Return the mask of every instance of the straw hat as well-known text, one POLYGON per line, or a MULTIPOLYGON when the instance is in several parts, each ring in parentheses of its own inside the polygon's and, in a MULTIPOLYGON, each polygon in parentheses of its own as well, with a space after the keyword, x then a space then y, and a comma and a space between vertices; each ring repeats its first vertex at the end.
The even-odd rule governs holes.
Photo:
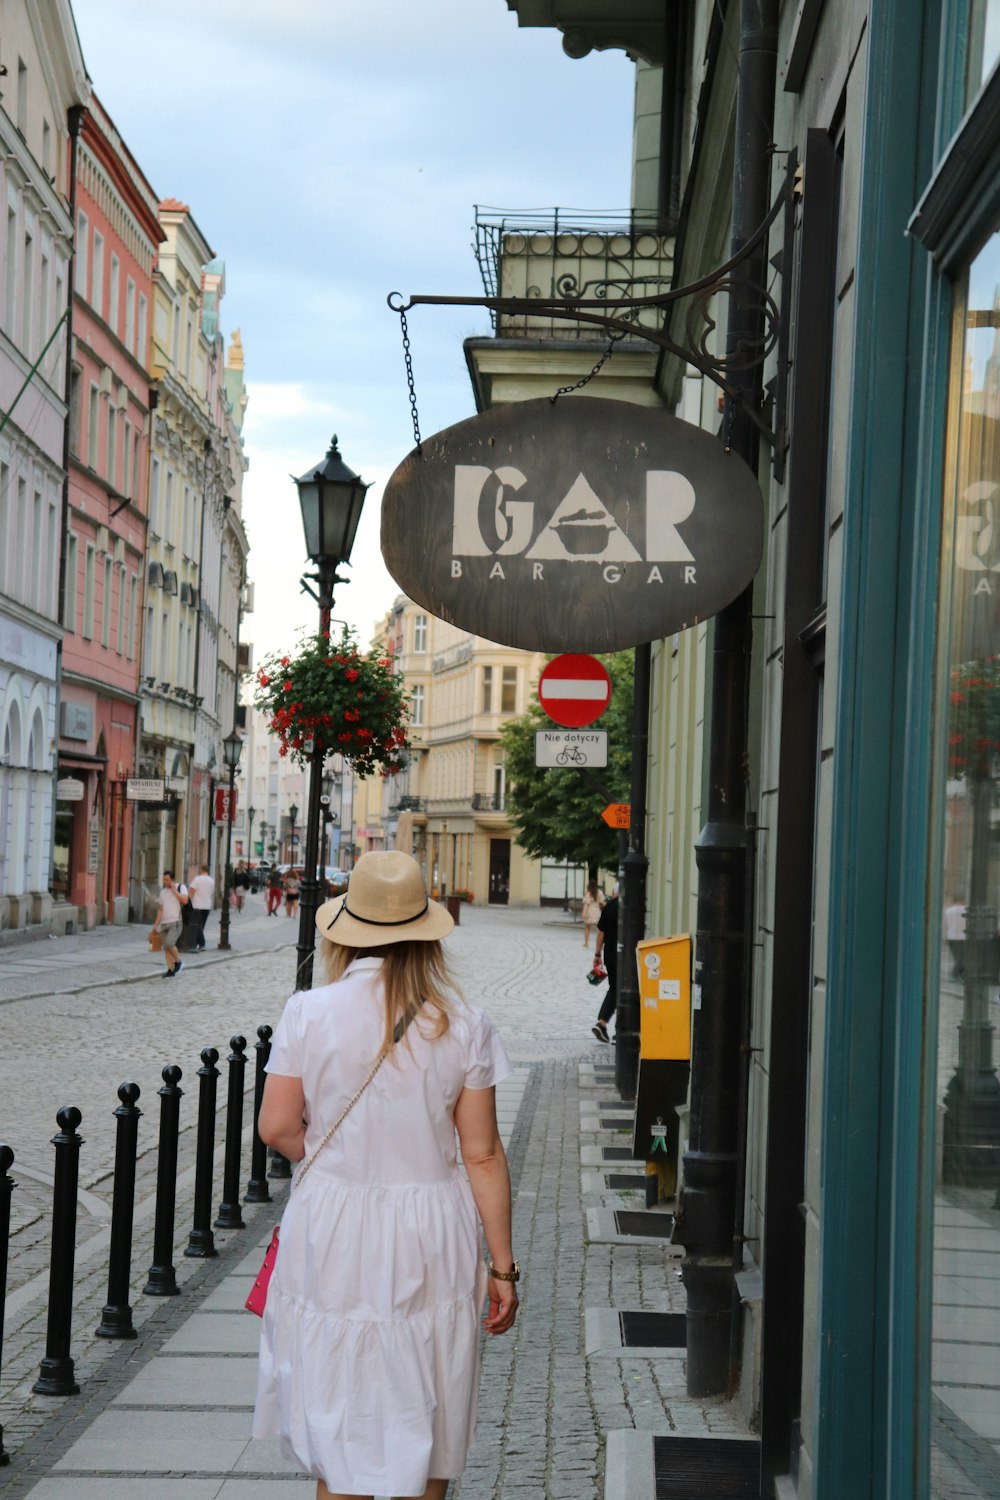
POLYGON ((401 851, 372 851, 361 856, 352 872, 348 892, 322 904, 316 914, 316 926, 322 936, 339 945, 360 948, 383 946, 402 941, 429 941, 441 939, 451 932, 455 923, 444 907, 428 898, 421 870, 415 859, 401 851))

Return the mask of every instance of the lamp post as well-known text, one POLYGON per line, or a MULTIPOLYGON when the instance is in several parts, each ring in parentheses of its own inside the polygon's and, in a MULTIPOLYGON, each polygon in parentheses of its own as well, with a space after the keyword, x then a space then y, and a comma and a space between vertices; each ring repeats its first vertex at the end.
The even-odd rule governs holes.
POLYGON ((324 770, 321 780, 321 793, 322 823, 320 847, 320 867, 323 873, 322 881, 325 885, 327 863, 329 863, 327 851, 328 829, 335 816, 330 810, 334 785, 334 779, 333 774, 324 770))
POLYGON ((295 847, 296 841, 295 830, 299 812, 298 806, 294 803, 289 806, 288 814, 290 823, 289 863, 294 866, 297 862, 295 856, 295 847))
POLYGON ((253 826, 256 815, 256 810, 253 806, 249 806, 247 810, 247 814, 249 830, 248 841, 249 847, 248 851, 250 863, 254 862, 255 852, 253 842, 253 826))
POLYGON ((232 874, 231 857, 235 775, 242 751, 243 741, 235 727, 223 741, 223 748, 225 761, 229 774, 229 778, 226 856, 223 903, 220 921, 220 937, 218 948, 225 951, 230 949, 229 935, 230 921, 230 898, 232 874))
MULTIPOLYGON (((334 585, 348 581, 337 576, 337 566, 349 560, 368 486, 342 461, 335 436, 324 462, 294 481, 298 492, 307 554, 317 571, 302 583, 319 605, 320 633, 329 633, 334 585)), ((300 923, 297 950, 297 988, 307 988, 311 985, 315 934, 315 915, 319 902, 318 857, 323 765, 327 748, 318 737, 313 742, 310 757, 304 872, 300 895, 300 923)))

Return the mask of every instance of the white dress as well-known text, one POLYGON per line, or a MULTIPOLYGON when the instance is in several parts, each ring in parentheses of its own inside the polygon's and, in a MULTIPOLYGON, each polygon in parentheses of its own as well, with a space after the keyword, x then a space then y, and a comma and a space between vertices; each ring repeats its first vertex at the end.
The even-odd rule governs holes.
MULTIPOLYGON (((453 1110, 462 1088, 488 1088, 507 1076, 511 1066, 493 1024, 482 1011, 458 1002, 447 1034, 430 1040, 415 1019, 394 1058, 387 1060, 288 1201, 262 1326, 254 1436, 280 1436, 284 1455, 336 1493, 420 1497, 429 1478, 455 1479, 464 1469, 475 1429, 481 1317, 486 1282, 479 1221, 468 1182, 458 1169, 453 1110)), ((338 983, 292 996, 274 1033, 268 1071, 301 1078, 307 1103, 306 1159, 367 1076, 383 1042, 384 1024, 378 957, 357 959, 338 983)))

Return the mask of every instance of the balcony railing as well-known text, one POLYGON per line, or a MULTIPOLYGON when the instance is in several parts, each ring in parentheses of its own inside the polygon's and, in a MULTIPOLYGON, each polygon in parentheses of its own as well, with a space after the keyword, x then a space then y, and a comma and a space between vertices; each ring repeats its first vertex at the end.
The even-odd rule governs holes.
MULTIPOLYGON (((589 212, 555 209, 543 211, 509 212, 476 206, 475 249, 486 295, 551 300, 600 299, 610 301, 654 296, 670 289, 673 272, 674 235, 663 230, 655 216, 636 213, 589 212)), ((532 316, 502 314, 492 318, 499 337, 528 338, 596 339, 601 336, 594 326, 544 315, 532 316)), ((642 327, 663 327, 664 313, 659 309, 645 309, 636 316, 637 338, 642 327)))
POLYGON ((425 798, 415 796, 403 795, 390 810, 395 813, 410 812, 425 813, 427 809, 427 802, 425 798))
POLYGON ((474 793, 471 800, 471 807, 474 812, 504 812, 504 797, 493 794, 474 793))

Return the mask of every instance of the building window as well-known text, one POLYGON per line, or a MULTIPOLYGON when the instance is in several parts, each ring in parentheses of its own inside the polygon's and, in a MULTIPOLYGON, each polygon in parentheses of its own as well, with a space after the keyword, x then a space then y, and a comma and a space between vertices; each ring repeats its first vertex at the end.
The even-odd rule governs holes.
POLYGON ((22 276, 22 318, 21 345, 23 353, 30 358, 33 351, 31 334, 32 316, 34 304, 33 291, 34 259, 34 242, 30 232, 26 232, 24 242, 24 258, 22 276))
POLYGON ((28 68, 19 56, 18 61, 17 86, 17 128, 22 137, 26 137, 27 129, 28 101, 28 68))
POLYGON ((112 487, 117 488, 117 411, 112 401, 109 400, 107 422, 107 478, 112 487))
POLYGON ((147 363, 148 321, 148 306, 146 296, 140 293, 138 299, 138 339, 136 351, 136 356, 145 367, 147 363))
POLYGON ((5 311, 5 326, 11 330, 15 325, 15 316, 17 257, 16 253, 17 237, 17 217, 16 210, 8 204, 7 215, 7 228, 5 246, 6 272, 5 311))
POLYGON ((492 714, 493 694, 493 666, 483 666, 482 671, 481 713, 492 714))
POLYGON ((65 628, 74 634, 77 629, 77 597, 78 539, 76 534, 70 530, 67 537, 67 546, 64 609, 63 614, 65 628))
POLYGON ((511 714, 516 712, 517 700, 517 684, 518 670, 516 666, 503 666, 502 671, 500 713, 505 714, 511 714))
POLYGON ((95 581, 95 545, 89 541, 86 545, 85 560, 83 623, 82 634, 85 639, 92 639, 93 633, 95 599, 94 601, 95 581))
POLYGON ((427 650, 428 624, 428 619, 426 615, 421 614, 414 617, 413 647, 415 654, 425 654, 427 650))
POLYGON ((158 458, 153 458, 151 465, 150 484, 148 508, 149 527, 152 532, 157 533, 159 524, 160 470, 160 464, 158 458))
POLYGON ((137 597, 138 589, 138 575, 132 574, 130 578, 127 629, 127 656, 130 661, 135 659, 136 649, 137 597))
MULTIPOLYGON (((49 326, 50 312, 49 284, 50 280, 50 261, 47 252, 47 243, 44 239, 40 262, 39 297, 39 348, 43 347, 53 331, 49 326)), ((51 366, 53 351, 51 347, 45 361, 51 366)))
POLYGON ((32 534, 32 576, 31 603, 40 613, 44 612, 43 581, 42 565, 45 554, 44 519, 43 503, 41 493, 36 490, 33 497, 32 534))
POLYGON ((124 342, 130 353, 135 353, 135 339, 136 285, 132 278, 128 276, 126 285, 125 334, 124 342))
MULTIPOLYGON (((954 543, 943 548, 942 598, 951 601, 951 619, 940 630, 946 680, 942 758, 947 761, 936 796, 943 833, 936 874, 944 916, 930 914, 928 932, 943 934, 939 965, 928 975, 930 1002, 937 1010, 929 1029, 938 1039, 936 1086, 930 1104, 939 1129, 934 1190, 934 1261, 932 1452, 948 1475, 959 1430, 965 1443, 995 1443, 997 1370, 995 1338, 984 1332, 982 1295, 995 1292, 996 1282, 972 1279, 994 1275, 981 1252, 995 1218, 998 1152, 995 1021, 998 968, 997 914, 1000 886, 995 809, 1000 792, 1000 573, 1000 547, 992 517, 1000 460, 1000 386, 996 355, 1000 307, 1000 233, 995 233, 973 262, 958 293, 952 350, 946 473, 946 537, 953 527, 954 543), (982 1105, 984 1076, 990 1081, 990 1107, 982 1105)), ((948 1498, 973 1491, 944 1483, 933 1494, 948 1498)))
POLYGON ((163 520, 163 535, 169 545, 173 545, 173 498, 174 476, 172 472, 168 470, 166 474, 163 520))
POLYGON ((111 555, 105 554, 104 567, 102 626, 101 643, 106 649, 109 645, 110 641, 111 619, 113 602, 113 561, 111 555))
POLYGON ((90 469, 96 471, 98 458, 99 422, 99 407, 100 395, 98 386, 91 381, 89 389, 88 426, 88 443, 87 462, 90 469))
POLYGON ((105 248, 103 236, 95 228, 93 239, 93 259, 91 293, 91 304, 99 317, 104 318, 104 256, 105 248))
POLYGON ((108 314, 107 322, 117 337, 119 327, 120 307, 120 264, 118 256, 112 253, 110 261, 108 314))
POLYGON ((131 481, 132 477, 132 461, 133 429, 127 417, 124 422, 122 493, 128 498, 132 498, 133 493, 131 481))
POLYGON ((425 705, 426 691, 424 685, 415 685, 411 691, 412 713, 411 722, 414 727, 423 727, 425 719, 425 705))
POLYGON ((76 258, 75 289, 83 297, 88 296, 89 244, 89 222, 85 213, 79 211, 77 219, 77 231, 75 251, 76 258))
POLYGON ((141 445, 141 434, 139 429, 134 429, 133 434, 132 463, 132 473, 130 495, 134 503, 138 505, 140 500, 140 467, 141 445))
POLYGON ((52 147, 52 132, 48 120, 43 118, 42 129, 42 167, 48 177, 53 178, 52 147))

